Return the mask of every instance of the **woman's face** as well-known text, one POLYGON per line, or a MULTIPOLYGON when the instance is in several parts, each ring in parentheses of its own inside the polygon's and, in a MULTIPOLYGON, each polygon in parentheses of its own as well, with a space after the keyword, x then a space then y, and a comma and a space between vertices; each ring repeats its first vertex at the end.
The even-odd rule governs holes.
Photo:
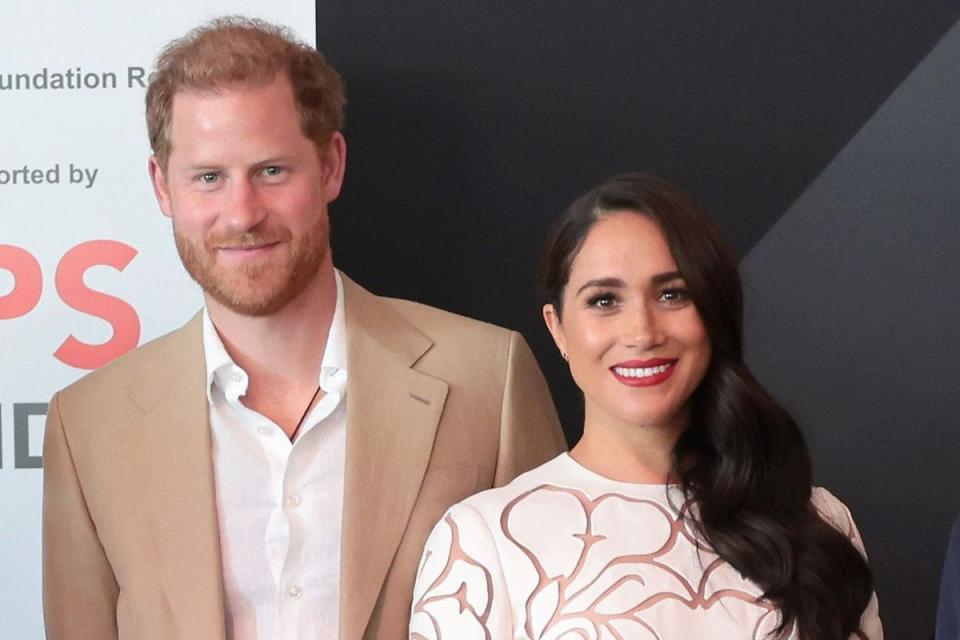
POLYGON ((559 349, 568 356, 572 376, 585 395, 586 421, 606 421, 681 431, 687 426, 690 397, 703 378, 711 358, 711 346, 702 322, 659 226, 651 218, 627 210, 606 214, 592 226, 572 264, 569 280, 563 294, 562 319, 551 305, 544 305, 544 319, 559 349))

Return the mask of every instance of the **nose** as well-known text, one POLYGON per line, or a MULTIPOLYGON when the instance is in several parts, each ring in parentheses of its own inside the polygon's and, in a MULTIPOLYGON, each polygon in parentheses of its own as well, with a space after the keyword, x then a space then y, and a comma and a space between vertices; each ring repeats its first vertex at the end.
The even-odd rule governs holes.
POLYGON ((660 320, 656 309, 647 304, 639 304, 626 315, 626 324, 624 337, 628 346, 644 350, 649 350, 659 345, 664 341, 664 337, 660 320))
POLYGON ((230 186, 228 209, 226 213, 226 222, 233 231, 240 232, 250 231, 262 222, 266 216, 266 209, 256 185, 247 176, 233 181, 230 186))

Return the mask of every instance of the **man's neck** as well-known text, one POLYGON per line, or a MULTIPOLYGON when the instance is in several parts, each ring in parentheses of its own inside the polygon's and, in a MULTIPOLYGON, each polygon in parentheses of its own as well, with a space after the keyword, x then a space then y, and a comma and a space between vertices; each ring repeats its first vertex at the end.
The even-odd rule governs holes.
POLYGON ((318 377, 337 301, 336 281, 332 263, 328 262, 322 266, 313 280, 297 297, 275 313, 264 316, 248 316, 236 312, 207 297, 207 310, 226 350, 235 363, 247 373, 249 382, 247 392, 243 399, 245 405, 273 419, 287 430, 291 415, 302 410, 303 398, 312 398, 318 383, 318 377))

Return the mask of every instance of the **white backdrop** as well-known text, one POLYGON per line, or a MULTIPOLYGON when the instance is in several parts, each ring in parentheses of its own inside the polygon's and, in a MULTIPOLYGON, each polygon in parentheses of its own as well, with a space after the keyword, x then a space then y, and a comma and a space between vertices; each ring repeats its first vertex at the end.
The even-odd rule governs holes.
POLYGON ((18 640, 43 637, 40 584, 41 457, 45 406, 53 392, 106 361, 185 322, 201 305, 200 293, 182 270, 173 245, 169 221, 159 214, 146 176, 148 150, 143 114, 144 89, 137 78, 145 79, 161 46, 212 15, 241 13, 288 25, 307 43, 315 41, 315 3, 311 0, 276 2, 189 0, 149 3, 109 0, 94 2, 6 0, 0 6, 0 189, 0 545, 0 637, 18 640))

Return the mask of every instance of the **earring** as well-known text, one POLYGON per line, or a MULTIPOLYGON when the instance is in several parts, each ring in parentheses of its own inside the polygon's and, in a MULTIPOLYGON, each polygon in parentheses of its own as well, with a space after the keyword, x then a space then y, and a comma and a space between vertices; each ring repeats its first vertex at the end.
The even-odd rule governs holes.
POLYGON ((563 351, 561 351, 560 354, 564 361, 568 361, 568 357, 566 353, 563 351))

